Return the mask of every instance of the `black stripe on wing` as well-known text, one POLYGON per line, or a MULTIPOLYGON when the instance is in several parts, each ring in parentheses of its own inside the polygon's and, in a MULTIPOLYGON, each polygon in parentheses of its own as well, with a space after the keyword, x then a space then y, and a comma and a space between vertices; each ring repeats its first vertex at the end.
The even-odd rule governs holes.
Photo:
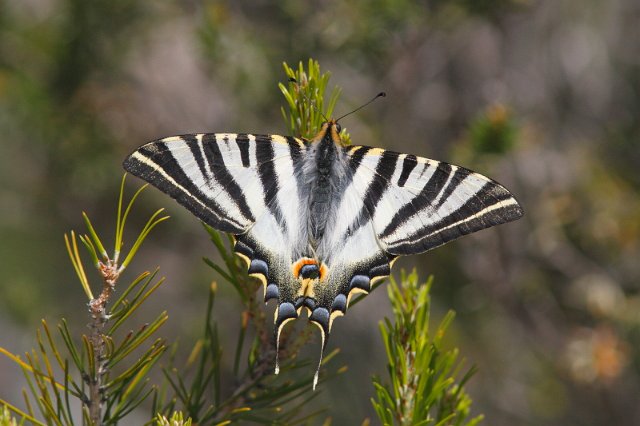
MULTIPOLYGON (((436 163, 437 167, 430 177, 425 183, 420 195, 404 205, 398 210, 384 230, 379 234, 380 238, 384 238, 394 233, 400 226, 404 224, 409 217, 425 208, 433 203, 448 178, 451 171, 451 166, 446 163, 436 163)), ((427 162, 421 172, 421 176, 430 168, 435 166, 427 162)))
POLYGON ((186 135, 182 137, 182 139, 189 149, 197 164, 199 170, 202 176, 206 178, 210 176, 211 171, 211 167, 205 162, 205 157, 201 154, 203 153, 202 146, 197 140, 196 135, 186 135))
POLYGON ((404 159, 401 174, 399 178, 397 183, 399 187, 403 187, 411 173, 417 164, 417 160, 415 155, 407 155, 404 159))
MULTIPOLYGON (((369 184, 364 194, 363 205, 357 217, 353 220, 348 233, 352 233, 368 223, 372 218, 378 203, 390 185, 390 180, 395 171, 397 161, 400 154, 392 151, 384 151, 377 163, 373 178, 369 184)), ((352 179, 357 171, 357 167, 352 171, 350 179, 352 179)), ((363 151, 363 157, 369 149, 361 149, 357 152, 363 151)), ((361 157, 357 164, 360 165, 361 157)))
POLYGON ((287 224, 283 214, 277 201, 277 195, 280 187, 274 161, 275 153, 272 143, 271 137, 266 135, 254 135, 256 142, 256 155, 258 163, 258 173, 262 184, 264 195, 264 203, 274 216, 284 234, 287 234, 287 224))
POLYGON ((249 156, 250 142, 247 134, 238 134, 236 137, 236 143, 241 154, 241 158, 242 166, 246 168, 250 167, 250 158, 249 156))
POLYGON ((523 216, 523 210, 510 193, 502 186, 494 182, 487 182, 484 186, 476 195, 465 202, 460 208, 446 216, 424 226, 413 233, 390 244, 387 249, 391 253, 399 255, 405 255, 423 252, 435 248, 459 237, 490 227, 516 220, 523 216))
MULTIPOLYGON (((345 152, 349 153, 347 165, 348 165, 347 172, 341 184, 342 188, 347 188, 351 183, 353 178, 357 172, 361 164, 362 160, 366 155, 372 148, 364 146, 350 146, 345 148, 345 152)), ((338 206, 342 201, 343 197, 345 196, 344 192, 336 194, 338 198, 335 202, 338 206)))
MULTIPOLYGON (((222 231, 236 233, 243 232, 247 225, 249 218, 238 218, 230 217, 221 205, 209 197, 202 188, 194 185, 193 181, 179 165, 173 156, 168 145, 160 140, 143 146, 125 159, 123 166, 126 171, 147 181, 179 202, 200 219, 211 226, 222 231)), ((202 159, 199 150, 191 150, 198 167, 202 159)), ((180 139, 187 144, 191 140, 195 140, 196 135, 185 135, 180 139)), ((204 179, 208 179, 206 174, 202 174, 204 179)))
POLYGON ((394 174, 399 154, 392 151, 384 151, 376 167, 374 176, 367 189, 364 195, 364 208, 367 208, 372 217, 378 203, 389 186, 391 177, 394 174))
MULTIPOLYGON (((440 208, 449 198, 460 184, 462 184, 465 178, 471 174, 472 172, 467 169, 460 167, 456 167, 455 171, 444 188, 442 190, 437 196, 439 200, 434 206, 435 210, 436 209, 440 208)), ((449 166, 449 174, 451 174, 451 166, 449 166)))
MULTIPOLYGON (((223 157, 215 134, 205 134, 202 139, 202 145, 204 153, 210 166, 210 172, 218 183, 228 194, 234 201, 245 218, 249 219, 252 223, 256 220, 249 206, 242 190, 231 173, 229 171, 223 157)), ((224 141, 228 144, 228 136, 224 136, 224 141)), ((188 143, 196 143, 195 139, 194 141, 188 143)))

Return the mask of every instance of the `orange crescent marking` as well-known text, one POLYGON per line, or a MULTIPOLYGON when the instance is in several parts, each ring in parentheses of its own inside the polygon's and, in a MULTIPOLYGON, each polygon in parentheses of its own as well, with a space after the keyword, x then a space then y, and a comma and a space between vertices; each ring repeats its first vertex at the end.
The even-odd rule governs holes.
POLYGON ((306 265, 317 265, 317 263, 314 259, 308 258, 301 258, 301 259, 297 261, 292 265, 293 273, 296 278, 299 278, 301 268, 306 265))
MULTIPOLYGON (((314 265, 318 266, 318 262, 314 259, 304 257, 293 263, 292 268, 293 273, 296 278, 300 278, 300 271, 303 266, 308 265, 314 265)), ((328 267, 323 263, 319 265, 319 279, 320 281, 324 280, 328 272, 328 267)))
POLYGON ((319 272, 319 280, 322 281, 324 280, 327 274, 327 268, 325 264, 324 263, 320 265, 319 272))

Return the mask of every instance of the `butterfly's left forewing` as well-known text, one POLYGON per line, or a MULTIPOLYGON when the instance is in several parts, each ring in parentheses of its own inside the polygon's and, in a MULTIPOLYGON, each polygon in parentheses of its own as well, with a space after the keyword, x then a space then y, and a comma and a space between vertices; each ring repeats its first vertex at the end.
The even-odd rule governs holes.
POLYGON ((248 262, 249 273, 261 279, 268 297, 292 299, 298 284, 290 272, 293 253, 299 245, 298 229, 302 226, 298 212, 300 206, 299 189, 301 161, 306 149, 306 143, 299 139, 274 135, 230 134, 193 134, 166 138, 151 142, 138 149, 125 160, 124 166, 127 171, 149 182, 178 201, 203 221, 216 229, 236 235, 235 251, 248 262))

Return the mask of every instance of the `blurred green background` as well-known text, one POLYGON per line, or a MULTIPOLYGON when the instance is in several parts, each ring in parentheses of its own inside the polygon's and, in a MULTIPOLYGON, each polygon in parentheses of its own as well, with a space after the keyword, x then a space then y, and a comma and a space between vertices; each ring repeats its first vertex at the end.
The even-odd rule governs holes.
MULTIPOLYGON (((469 383, 474 409, 492 425, 640 424, 640 172, 640 4, 637 0, 585 1, 469 0, 237 1, 13 0, 0 3, 0 345, 17 353, 31 349, 39 318, 70 318, 80 331, 86 322, 86 301, 65 253, 62 233, 82 227, 81 211, 85 209, 101 232, 111 232, 123 157, 148 140, 175 134, 206 131, 284 133, 277 82, 286 80, 281 66, 314 57, 344 90, 336 114, 349 111, 383 89, 388 97, 344 120, 355 144, 372 145, 457 163, 492 177, 511 189, 527 212, 522 220, 468 237, 428 254, 403 259, 395 267, 417 267, 422 276, 435 275, 433 290, 437 319, 450 308, 458 312, 449 339, 480 372, 469 383)), ((173 218, 152 234, 128 273, 160 266, 168 281, 155 303, 170 313, 169 338, 197 336, 209 282, 215 278, 200 259, 214 252, 198 220, 156 190, 146 192, 136 219, 139 225, 153 209, 165 206, 173 218)), ((329 405, 335 424, 357 424, 372 414, 370 374, 384 375, 384 353, 376 324, 390 311, 385 290, 376 291, 336 323, 330 346, 343 348, 337 360, 350 369, 324 387, 318 405, 329 405)), ((20 400, 21 373, 5 359, 0 359, 0 391, 6 400, 20 400)), ((225 318, 237 314, 237 300, 217 298, 222 337, 232 341, 236 323, 226 326, 225 318)))

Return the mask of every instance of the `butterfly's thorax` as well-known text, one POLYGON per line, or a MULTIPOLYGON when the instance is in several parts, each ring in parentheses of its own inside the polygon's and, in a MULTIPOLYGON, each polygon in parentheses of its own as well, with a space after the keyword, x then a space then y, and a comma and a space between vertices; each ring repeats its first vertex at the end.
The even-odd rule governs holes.
POLYGON ((310 245, 319 257, 324 257, 322 251, 322 242, 326 230, 331 229, 331 225, 335 220, 334 213, 336 209, 336 197, 340 191, 342 178, 344 174, 344 153, 340 146, 341 143, 334 122, 324 123, 322 129, 312 141, 310 148, 311 154, 308 159, 305 172, 308 192, 309 196, 308 201, 307 231, 310 245))

